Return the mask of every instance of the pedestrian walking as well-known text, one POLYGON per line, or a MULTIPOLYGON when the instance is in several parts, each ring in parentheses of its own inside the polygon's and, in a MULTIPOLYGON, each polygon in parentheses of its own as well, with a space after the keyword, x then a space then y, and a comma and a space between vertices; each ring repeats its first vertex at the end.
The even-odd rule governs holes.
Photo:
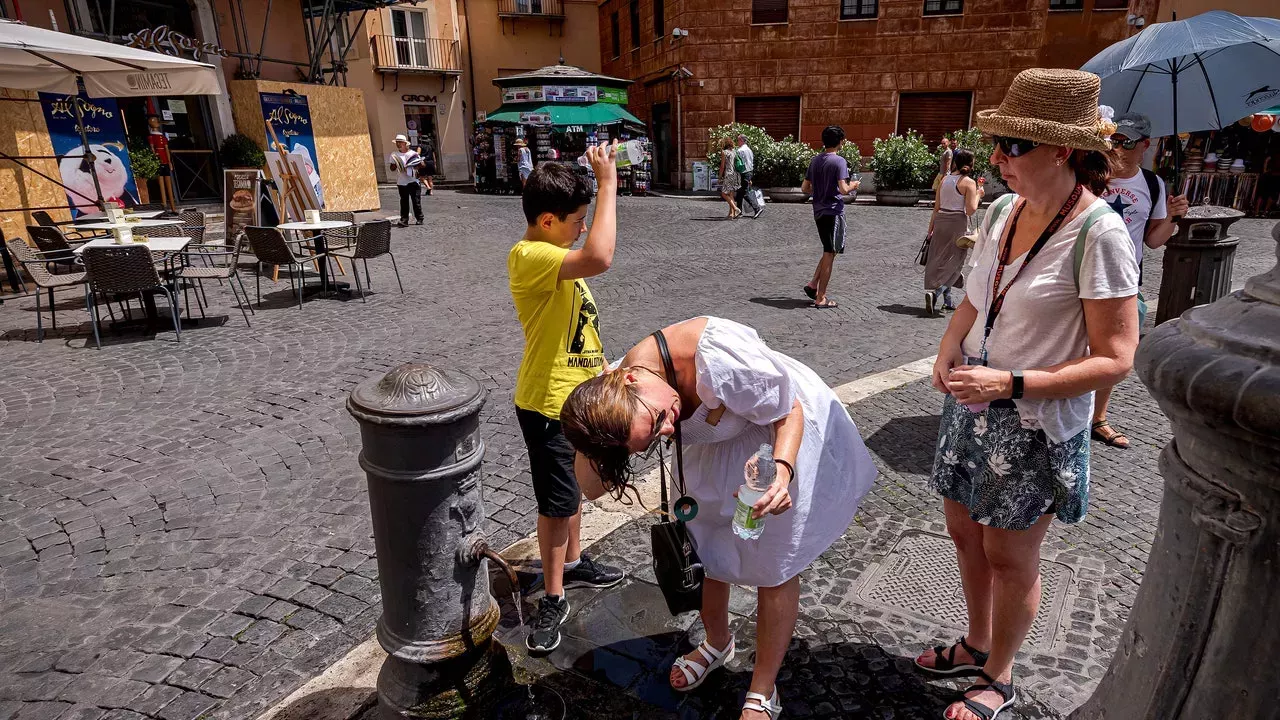
POLYGON ((509 285, 517 315, 524 331, 525 345, 515 387, 516 414, 528 452, 533 488, 538 510, 537 533, 545 593, 538 605, 526 643, 530 650, 543 653, 552 651, 561 643, 561 627, 571 610, 564 589, 574 587, 611 587, 622 580, 622 571, 594 561, 581 550, 581 493, 574 469, 574 451, 565 438, 560 419, 566 396, 581 382, 599 374, 604 365, 597 306, 584 279, 604 273, 612 263, 616 240, 616 143, 587 147, 587 157, 599 185, 592 225, 582 248, 571 249, 585 230, 592 193, 588 179, 560 163, 545 163, 528 176, 521 203, 528 227, 508 256, 509 285))
POLYGON ((741 179, 738 173, 734 168, 735 162, 735 154, 733 142, 729 138, 725 138, 722 143, 719 173, 721 196, 729 205, 729 219, 735 219, 743 214, 735 200, 735 194, 741 185, 741 179))
POLYGON ((518 171, 523 189, 534 169, 532 157, 526 141, 522 138, 518 138, 514 143, 518 153, 518 171))
POLYGON ((437 171, 434 147, 429 138, 427 143, 414 148, 422 158, 422 162, 417 171, 418 180, 421 184, 426 195, 432 195, 434 187, 434 177, 437 171))
MULTIPOLYGON (((1123 219, 1131 237, 1136 259, 1140 268, 1139 285, 1142 281, 1141 270, 1144 248, 1160 248, 1169 241, 1179 228, 1172 217, 1184 215, 1190 207, 1186 197, 1167 195, 1164 182, 1156 173, 1141 166, 1144 154, 1150 145, 1151 122, 1147 116, 1137 113, 1127 113, 1116 119, 1117 130, 1111 139, 1113 146, 1113 175, 1102 197, 1123 219)), ((1131 445, 1124 433, 1113 428, 1108 421, 1109 402, 1113 388, 1103 388, 1096 391, 1091 437, 1113 447, 1124 449, 1131 445)), ((1140 329, 1146 317, 1146 302, 1140 291, 1137 296, 1138 312, 1137 321, 1140 329)))
POLYGON ((734 168, 740 177, 740 185, 737 191, 735 199, 740 211, 745 208, 744 202, 750 202, 753 209, 752 217, 757 219, 764 209, 763 203, 758 203, 753 193, 752 181, 754 173, 754 153, 747 143, 747 137, 743 134, 739 134, 736 139, 737 143, 734 159, 734 168))
POLYGON ((700 317, 669 326, 637 343, 608 371, 579 385, 568 397, 561 415, 565 433, 578 452, 576 465, 585 495, 592 500, 608 492, 616 498, 635 491, 636 457, 675 439, 677 490, 685 495, 675 505, 696 508, 686 521, 705 571, 700 612, 707 639, 673 664, 668 679, 674 690, 687 693, 702 685, 710 673, 733 659, 736 645, 730 628, 729 599, 732 585, 758 587, 755 663, 741 717, 746 720, 777 719, 782 709, 775 682, 793 634, 799 606, 800 574, 844 533, 877 473, 856 426, 838 397, 811 368, 767 346, 752 328, 716 317, 700 317), (772 483, 743 514, 757 519, 769 516, 760 536, 752 541, 734 534, 739 490, 761 444, 772 445, 772 483))
POLYGON ((970 177, 973 169, 973 152, 959 147, 953 153, 953 171, 944 178, 935 196, 934 208, 930 218, 924 282, 925 296, 924 303, 926 314, 935 315, 940 309, 955 310, 951 293, 952 287, 963 287, 962 269, 967 251, 956 242, 968 233, 970 220, 975 214, 986 190, 970 177))
POLYGON ((1136 306, 1138 267, 1124 223, 1101 198, 1110 176, 1109 139, 1116 128, 1099 112, 1099 77, 1075 70, 1029 69, 1018 74, 998 109, 979 112, 976 127, 993 138, 992 160, 1013 192, 994 203, 980 228, 966 279, 967 293, 943 334, 931 382, 945 397, 931 484, 942 496, 948 531, 954 541, 967 611, 967 633, 954 644, 925 651, 915 661, 920 670, 939 676, 979 676, 944 713, 950 720, 995 720, 1016 702, 1013 665, 1040 603, 1039 550, 1052 519, 1078 523, 1086 513, 1090 491, 1089 428, 1093 392, 1114 384, 1130 373, 1137 344, 1136 306))
POLYGON ((942 181, 951 173, 953 160, 953 151, 951 147, 951 143, 948 138, 943 137, 940 142, 938 147, 939 155, 939 170, 932 184, 932 188, 936 196, 940 188, 942 181))
POLYGON ((838 303, 828 298, 826 293, 836 256, 844 252, 845 240, 844 196, 854 192, 860 185, 860 181, 850 181, 847 161, 836 153, 845 140, 845 133, 840 126, 832 125, 822 131, 824 149, 811 160, 802 185, 802 192, 812 195, 813 213, 823 251, 811 281, 803 289, 813 301, 811 308, 836 308, 838 303))
POLYGON ((420 195, 421 189, 417 176, 417 169, 422 163, 422 157, 410 148, 407 136, 400 134, 393 139, 397 150, 389 156, 388 168, 395 173, 399 198, 400 217, 398 227, 407 227, 411 207, 417 225, 423 225, 423 215, 420 195))

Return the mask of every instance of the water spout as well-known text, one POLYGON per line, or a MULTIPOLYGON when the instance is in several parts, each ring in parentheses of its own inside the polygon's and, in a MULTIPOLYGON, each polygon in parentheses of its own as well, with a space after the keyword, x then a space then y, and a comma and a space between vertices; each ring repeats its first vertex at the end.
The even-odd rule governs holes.
POLYGON ((496 551, 489 546, 486 539, 482 537, 477 537, 464 545, 460 553, 462 562, 469 564, 477 563, 483 558, 487 558, 503 570, 509 580, 512 591, 518 591, 519 587, 518 577, 515 571, 507 561, 496 551))

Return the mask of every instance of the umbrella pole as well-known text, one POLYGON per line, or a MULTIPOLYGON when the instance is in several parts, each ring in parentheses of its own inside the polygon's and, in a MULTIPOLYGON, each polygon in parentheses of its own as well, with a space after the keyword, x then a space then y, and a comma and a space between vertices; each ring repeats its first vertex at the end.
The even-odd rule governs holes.
POLYGON ((84 125, 82 103, 82 99, 77 95, 72 97, 76 115, 77 127, 82 141, 85 157, 89 162, 89 171, 92 178, 97 196, 95 203, 100 211, 105 211, 105 202, 96 171, 96 161, 92 153, 84 125))
MULTIPOLYGON (((1181 152, 1181 141, 1178 128, 1178 77, 1177 58, 1170 62, 1171 67, 1173 110, 1173 135, 1172 139, 1174 143, 1174 177, 1179 180, 1183 179, 1181 152)), ((1171 219, 1176 222, 1181 216, 1175 216, 1171 219)))

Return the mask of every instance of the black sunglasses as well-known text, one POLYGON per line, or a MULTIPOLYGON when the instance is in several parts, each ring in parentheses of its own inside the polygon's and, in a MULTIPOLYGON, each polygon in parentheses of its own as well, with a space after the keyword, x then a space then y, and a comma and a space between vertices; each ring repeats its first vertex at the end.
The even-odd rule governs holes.
POLYGON ((643 454, 643 458, 647 460, 651 457, 660 445, 663 438, 661 432, 670 411, 666 409, 655 412, 651 406, 637 395, 636 398, 650 413, 653 418, 653 424, 651 430, 650 439, 647 447, 643 454))
POLYGON ((1126 136, 1117 134, 1109 138, 1114 146, 1122 148, 1125 150, 1133 150, 1143 140, 1139 139, 1131 139, 1126 136))
POLYGON ((992 136, 992 140, 995 145, 999 147, 1002 153, 1009 157, 1019 157, 1028 153, 1040 145, 1038 141, 1001 136, 992 136))

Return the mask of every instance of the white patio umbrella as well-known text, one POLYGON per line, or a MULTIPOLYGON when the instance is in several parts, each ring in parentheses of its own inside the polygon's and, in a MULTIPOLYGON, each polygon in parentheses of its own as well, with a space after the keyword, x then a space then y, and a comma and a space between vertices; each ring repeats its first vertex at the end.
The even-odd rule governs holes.
POLYGON ((1112 45, 1095 56, 1081 68, 1102 77, 1101 103, 1114 107, 1117 113, 1138 112, 1147 115, 1152 121, 1152 135, 1156 137, 1220 128, 1280 103, 1280 19, 1238 16, 1224 11, 1211 11, 1187 19, 1150 25, 1137 35, 1112 45))
MULTIPOLYGON (((118 97, 164 95, 206 95, 219 93, 218 70, 209 64, 35 27, 20 22, 0 20, 0 87, 65 94, 72 97, 85 157, 93 157, 85 131, 78 84, 81 80, 89 97, 118 97)), ((65 188, 64 184, 0 150, 0 157, 15 163, 65 188)), ((94 162, 88 164, 100 205, 102 197, 94 162)))
POLYGON ((203 95, 219 93, 217 70, 212 65, 9 21, 0 21, 0 87, 77 95, 77 78, 82 80, 89 97, 108 97, 161 95, 203 95))

